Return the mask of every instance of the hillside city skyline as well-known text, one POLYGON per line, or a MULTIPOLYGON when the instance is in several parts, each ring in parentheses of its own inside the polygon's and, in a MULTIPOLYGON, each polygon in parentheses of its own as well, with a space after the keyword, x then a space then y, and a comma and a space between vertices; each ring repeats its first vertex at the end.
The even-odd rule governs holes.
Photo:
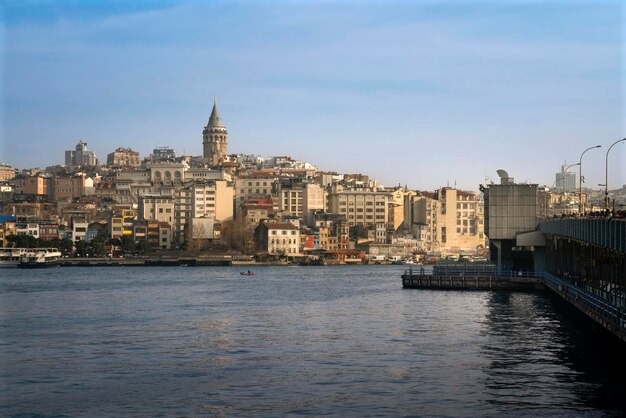
MULTIPOLYGON (((349 2, 249 4, 163 0, 147 2, 74 2, 70 4, 7 2, 3 5, 3 95, 0 161, 23 168, 62 163, 57 150, 72 149, 81 138, 102 158, 118 146, 130 147, 146 156, 154 146, 171 146, 180 154, 201 155, 198 140, 214 95, 228 121, 232 154, 283 155, 315 163, 320 170, 367 173, 387 185, 405 184, 414 189, 433 189, 448 184, 472 191, 499 169, 505 169, 519 181, 551 185, 562 163, 575 164, 585 149, 600 143, 604 148, 585 153, 583 168, 587 188, 604 183, 606 147, 625 133, 623 82, 623 6, 620 1, 532 3, 513 1, 503 5, 467 2, 366 4, 358 6, 349 2)), ((609 166, 610 188, 626 185, 626 146, 613 148, 609 166)))

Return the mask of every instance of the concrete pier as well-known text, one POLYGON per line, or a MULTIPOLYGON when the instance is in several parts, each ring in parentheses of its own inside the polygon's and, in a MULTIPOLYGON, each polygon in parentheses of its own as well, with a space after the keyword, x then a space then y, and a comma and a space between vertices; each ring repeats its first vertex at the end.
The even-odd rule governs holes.
POLYGON ((405 272, 402 276, 402 280, 403 288, 422 289, 459 290, 494 290, 501 289, 506 290, 529 291, 542 290, 544 287, 541 277, 531 277, 527 276, 523 277, 514 276, 506 277, 493 276, 431 275, 422 275, 414 273, 405 272))
POLYGON ((137 266, 229 266, 233 264, 231 258, 215 257, 191 257, 169 258, 151 258, 68 258, 61 261, 60 265, 64 267, 84 267, 107 266, 126 266, 128 267, 137 266))

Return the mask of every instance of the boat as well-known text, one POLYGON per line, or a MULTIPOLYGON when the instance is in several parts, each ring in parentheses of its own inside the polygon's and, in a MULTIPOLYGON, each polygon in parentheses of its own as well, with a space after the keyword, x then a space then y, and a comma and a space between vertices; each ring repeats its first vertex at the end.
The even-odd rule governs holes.
POLYGON ((56 248, 38 248, 36 249, 31 249, 22 255, 19 262, 18 267, 23 268, 43 268, 55 266, 59 266, 63 254, 56 248))
POLYGON ((256 274, 253 271, 249 270, 247 271, 242 271, 241 270, 240 275, 244 275, 251 276, 256 274))
POLYGON ((18 266, 21 258, 29 249, 25 248, 0 247, 0 268, 8 267, 12 267, 14 268, 18 266))

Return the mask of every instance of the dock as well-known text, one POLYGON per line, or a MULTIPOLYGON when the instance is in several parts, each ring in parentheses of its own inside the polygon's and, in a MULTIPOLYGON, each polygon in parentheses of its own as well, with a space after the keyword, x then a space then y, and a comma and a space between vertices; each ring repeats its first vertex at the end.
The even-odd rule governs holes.
POLYGON ((151 266, 155 267, 174 266, 188 267, 207 266, 232 266, 232 258, 219 257, 187 257, 165 258, 152 258, 154 257, 136 258, 67 258, 62 260, 60 265, 64 267, 87 267, 110 266, 128 267, 139 266, 144 267, 151 266))
POLYGON ((537 277, 533 274, 500 276, 494 275, 450 275, 434 274, 430 275, 407 271, 401 276, 403 288, 420 289, 459 290, 495 290, 500 289, 505 290, 528 291, 542 290, 545 287, 541 277, 537 277))

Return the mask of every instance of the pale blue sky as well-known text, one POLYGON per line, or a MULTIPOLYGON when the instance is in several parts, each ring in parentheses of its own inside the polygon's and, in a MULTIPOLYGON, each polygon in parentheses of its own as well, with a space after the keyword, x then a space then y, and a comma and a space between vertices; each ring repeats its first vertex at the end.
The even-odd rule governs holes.
MULTIPOLYGON (((214 94, 229 135, 229 153, 287 155, 315 163, 320 169, 370 174, 388 185, 402 183, 424 191, 448 184, 475 191, 486 175, 495 181, 497 168, 504 168, 517 180, 551 185, 562 162, 577 163, 583 149, 601 143, 605 149, 588 151, 582 163, 588 186, 604 183, 606 146, 626 135, 624 88, 626 77, 624 68, 626 7, 619 1, 373 1, 236 2, 180 1, 41 1, 7 0, 2 7, 3 29, 0 33, 2 90, 0 161, 22 168, 63 163, 64 152, 83 138, 102 161, 117 146, 131 147, 146 156, 154 146, 171 146, 180 154, 201 155, 202 130, 209 118, 214 94)), ((610 154, 610 186, 626 185, 626 145, 620 144, 610 154)))

